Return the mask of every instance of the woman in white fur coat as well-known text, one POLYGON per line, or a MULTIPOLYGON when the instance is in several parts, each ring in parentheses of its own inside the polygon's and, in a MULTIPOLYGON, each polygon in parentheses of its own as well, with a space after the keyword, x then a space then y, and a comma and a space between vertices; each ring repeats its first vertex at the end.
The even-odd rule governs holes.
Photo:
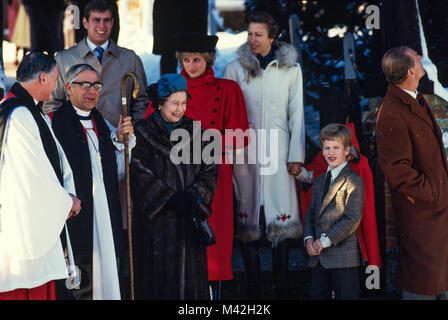
POLYGON ((244 164, 234 164, 234 175, 239 205, 237 237, 242 241, 242 250, 248 277, 248 293, 250 298, 257 298, 259 290, 259 260, 256 240, 265 235, 273 245, 273 259, 274 281, 277 295, 280 299, 286 295, 286 277, 288 265, 288 251, 286 239, 300 239, 302 231, 298 201, 294 177, 299 175, 305 158, 305 131, 303 105, 302 71, 297 61, 297 52, 291 44, 275 41, 278 31, 278 27, 274 19, 266 12, 257 12, 246 17, 248 33, 248 41, 237 50, 239 58, 228 65, 225 71, 225 78, 232 79, 240 85, 245 98, 249 127, 255 130, 250 143, 244 151, 244 164))

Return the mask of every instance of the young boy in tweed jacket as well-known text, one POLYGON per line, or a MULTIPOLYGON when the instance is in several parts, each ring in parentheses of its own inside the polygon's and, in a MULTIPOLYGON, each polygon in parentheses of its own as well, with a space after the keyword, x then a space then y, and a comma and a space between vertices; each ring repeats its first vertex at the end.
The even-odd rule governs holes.
POLYGON ((349 128, 341 124, 329 124, 321 130, 320 139, 323 155, 328 165, 327 173, 317 177, 313 185, 311 203, 305 215, 304 240, 307 252, 309 256, 308 264, 312 269, 311 290, 310 299, 331 299, 331 293, 334 292, 335 299, 359 299, 359 281, 360 251, 358 243, 357 228, 361 222, 364 197, 364 187, 362 178, 352 170, 347 160, 350 153, 352 134, 349 128))

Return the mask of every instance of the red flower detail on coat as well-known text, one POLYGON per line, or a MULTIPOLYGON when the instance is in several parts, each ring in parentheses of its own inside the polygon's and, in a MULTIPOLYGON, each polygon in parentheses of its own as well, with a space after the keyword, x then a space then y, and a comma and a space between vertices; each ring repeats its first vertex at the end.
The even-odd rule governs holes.
POLYGON ((277 215, 276 218, 277 222, 278 221, 282 220, 280 221, 285 222, 292 217, 290 216, 292 215, 283 214, 279 215, 277 215))
POLYGON ((240 212, 239 214, 239 218, 241 219, 249 217, 248 216, 248 214, 244 212, 240 212))

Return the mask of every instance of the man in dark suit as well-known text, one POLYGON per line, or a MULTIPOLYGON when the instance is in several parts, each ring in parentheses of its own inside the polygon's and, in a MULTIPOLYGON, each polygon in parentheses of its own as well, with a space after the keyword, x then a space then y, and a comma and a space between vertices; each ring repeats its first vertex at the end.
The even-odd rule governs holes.
POLYGON ((417 93, 419 82, 425 73, 421 63, 422 57, 409 47, 401 46, 389 50, 384 56, 382 62, 382 69, 389 83, 388 90, 378 115, 376 132, 379 162, 387 182, 391 189, 393 207, 397 222, 399 242, 398 259, 395 286, 403 291, 403 299, 432 299, 448 290, 448 244, 446 240, 448 235, 448 169, 447 158, 440 128, 422 95, 417 93))
POLYGON ((312 269, 311 292, 311 299, 331 299, 331 292, 334 291, 335 299, 359 299, 359 282, 360 250, 358 243, 357 228, 361 222, 364 196, 364 186, 362 178, 348 166, 347 160, 352 142, 351 129, 341 124, 330 124, 322 129, 320 136, 323 156, 328 164, 327 173, 317 177, 313 186, 311 203, 305 215, 304 238, 306 249, 310 256, 308 264, 312 269))

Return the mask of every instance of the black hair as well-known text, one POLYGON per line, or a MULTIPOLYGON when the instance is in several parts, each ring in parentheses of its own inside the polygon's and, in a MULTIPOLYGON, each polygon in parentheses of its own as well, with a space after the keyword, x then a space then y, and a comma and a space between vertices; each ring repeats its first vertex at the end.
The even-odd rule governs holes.
POLYGON ((53 70, 56 65, 56 62, 54 58, 48 55, 41 52, 34 51, 24 57, 18 68, 16 72, 16 80, 19 82, 28 82, 38 77, 40 73, 49 73, 53 70))
POLYGON ((84 16, 87 20, 88 21, 89 20, 90 12, 93 11, 97 11, 101 12, 110 11, 112 17, 113 19, 113 7, 111 3, 107 1, 103 0, 92 0, 85 6, 84 11, 84 16))
POLYGON ((156 109, 166 101, 166 97, 159 97, 158 94, 158 84, 156 83, 154 83, 149 86, 148 86, 146 92, 147 90, 148 97, 151 102, 151 106, 155 109, 156 109))

